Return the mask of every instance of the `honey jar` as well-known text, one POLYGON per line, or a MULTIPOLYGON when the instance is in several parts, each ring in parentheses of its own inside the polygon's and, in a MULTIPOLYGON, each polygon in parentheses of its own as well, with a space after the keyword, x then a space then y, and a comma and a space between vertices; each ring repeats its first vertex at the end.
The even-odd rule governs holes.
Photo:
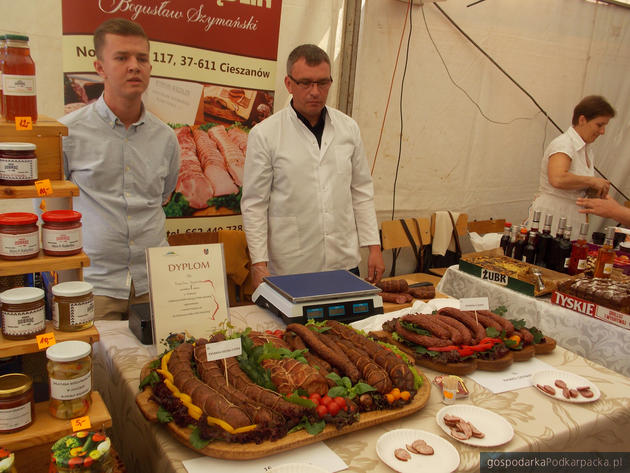
POLYGON ((24 212, 9 212, 0 214, 0 258, 7 260, 22 260, 37 257, 39 253, 39 228, 37 224, 38 218, 36 214, 24 212))
POLYGON ((19 186, 32 185, 37 180, 38 176, 37 158, 35 153, 36 145, 31 143, 13 142, 0 142, 0 185, 8 185, 19 186))
POLYGON ((92 374, 91 345, 85 342, 76 340, 61 342, 51 346, 45 351, 48 359, 47 366, 50 392, 49 411, 52 416, 61 419, 70 419, 82 416, 86 414, 91 404, 92 374))
POLYGON ((72 281, 60 283, 52 287, 53 299, 53 324, 55 329, 63 331, 77 331, 89 328, 93 325, 94 317, 94 297, 92 292, 93 288, 91 284, 83 281, 72 281))
POLYGON ((0 293, 0 301, 2 304, 1 312, 2 318, 2 333, 5 338, 12 339, 25 339, 32 338, 39 334, 43 333, 45 329, 45 306, 44 297, 45 293, 42 289, 33 287, 18 287, 0 293))
POLYGON ((82 232, 81 213, 71 210, 53 210, 42 213, 42 218, 43 222, 42 229, 42 246, 45 254, 51 256, 66 256, 78 254, 82 251, 82 232))
POLYGON ((15 432, 27 428, 34 422, 35 414, 35 405, 33 395, 32 380, 28 375, 21 373, 11 373, 0 376, 0 434, 5 434, 15 432))

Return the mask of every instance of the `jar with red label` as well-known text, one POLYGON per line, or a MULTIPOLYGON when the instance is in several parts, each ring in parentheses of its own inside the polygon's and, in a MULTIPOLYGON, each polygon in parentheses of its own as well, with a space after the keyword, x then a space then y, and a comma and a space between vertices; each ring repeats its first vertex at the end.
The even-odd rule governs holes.
POLYGON ((34 422, 35 416, 35 407, 32 384, 32 380, 28 375, 21 373, 11 373, 0 376, 0 434, 5 434, 18 431, 27 428, 34 422))
POLYGON ((38 177, 37 158, 35 153, 36 145, 31 143, 9 142, 0 142, 0 185, 10 185, 17 186, 34 184, 38 177))
POLYGON ((40 247, 39 244, 39 228, 37 224, 38 218, 35 214, 23 212, 12 212, 8 213, 0 214, 0 259, 11 260, 20 260, 33 258, 38 256, 40 247))
POLYGON ((37 335, 43 333, 45 329, 45 306, 44 297, 45 293, 42 289, 34 287, 21 287, 10 289, 0 293, 2 324, 2 333, 5 338, 12 339, 24 339, 33 338, 37 335))
POLYGON ((11 34, 5 34, 5 51, 2 75, 3 85, 3 91, 2 100, 5 119, 9 121, 14 121, 16 117, 30 117, 34 123, 37 119, 36 82, 35 65, 30 55, 29 40, 28 36, 11 34))
POLYGON ((51 256, 67 256, 81 253, 82 249, 82 230, 81 215, 79 212, 71 210, 53 210, 42 213, 42 217, 43 222, 42 229, 42 246, 45 254, 51 256))

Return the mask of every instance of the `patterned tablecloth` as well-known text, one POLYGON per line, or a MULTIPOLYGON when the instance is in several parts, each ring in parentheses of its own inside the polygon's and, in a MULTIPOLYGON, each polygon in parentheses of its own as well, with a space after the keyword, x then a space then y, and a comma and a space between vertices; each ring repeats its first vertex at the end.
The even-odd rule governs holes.
POLYGON ((510 319, 523 319, 530 325, 536 326, 544 333, 554 338, 559 345, 584 357, 630 377, 630 330, 551 304, 549 298, 534 298, 486 281, 459 270, 457 266, 452 266, 447 271, 437 287, 438 290, 455 298, 480 297, 488 296, 490 309, 504 305, 508 310, 506 317, 510 319))
MULTIPOLYGON (((599 451, 630 452, 630 438, 627 434, 630 424, 630 379, 562 348, 557 348, 554 353, 540 358, 558 369, 576 373, 596 384, 602 393, 598 401, 585 404, 572 404, 551 399, 531 387, 495 395, 467 377, 466 382, 470 390, 470 399, 457 403, 468 403, 500 413, 513 425, 515 435, 509 444, 485 450, 518 452, 599 451)), ((165 427, 147 422, 135 404, 141 366, 154 357, 152 348, 141 344, 129 330, 126 322, 112 321, 98 321, 96 325, 102 338, 94 346, 94 384, 105 400, 113 418, 112 439, 128 470, 139 473, 156 473, 187 472, 181 461, 197 457, 197 453, 183 446, 169 434, 165 427)), ((434 385, 426 407, 414 415, 329 440, 324 442, 348 464, 350 472, 392 472, 390 468, 379 460, 375 448, 379 436, 393 429, 413 428, 432 432, 451 442, 459 452, 461 459, 459 472, 473 472, 479 470, 480 449, 468 446, 449 438, 437 425, 435 415, 443 406, 440 393, 434 385)), ((238 328, 249 326, 257 330, 283 328, 282 320, 255 306, 247 306, 231 309, 231 321, 238 328)), ((430 381, 438 373, 423 369, 430 381)), ((385 317, 396 316, 391 313, 385 317)))

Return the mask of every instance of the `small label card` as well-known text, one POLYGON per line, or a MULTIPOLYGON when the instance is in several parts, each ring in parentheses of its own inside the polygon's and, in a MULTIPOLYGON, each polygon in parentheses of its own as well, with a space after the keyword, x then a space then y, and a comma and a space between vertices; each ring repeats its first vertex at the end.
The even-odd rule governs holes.
POLYGON ((487 297, 478 297, 476 298, 464 298, 460 299, 460 310, 464 311, 468 311, 489 310, 489 305, 487 297))
POLYGON ((56 344, 55 336, 54 332, 50 332, 42 334, 36 336, 36 340, 38 345, 38 349, 41 350, 49 347, 55 344, 56 344))
POLYGON ((207 361, 211 361, 231 357, 239 356, 242 352, 242 346, 240 337, 237 338, 215 343, 208 343, 205 345, 207 358, 207 361))
POLYGON ((172 338, 180 339, 189 334, 197 338, 208 337, 222 326, 228 320, 227 287, 225 266, 222 243, 149 248, 146 250, 149 281, 153 333, 158 352, 168 347, 168 341, 172 338))
POLYGON ((87 430, 91 428, 91 424, 89 416, 84 416, 77 418, 71 419, 71 423, 73 431, 74 432, 80 431, 83 430, 87 430))

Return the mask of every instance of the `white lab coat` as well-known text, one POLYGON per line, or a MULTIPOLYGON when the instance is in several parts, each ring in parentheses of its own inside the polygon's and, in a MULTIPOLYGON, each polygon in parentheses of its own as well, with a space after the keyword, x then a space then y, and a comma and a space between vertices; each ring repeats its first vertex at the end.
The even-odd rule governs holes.
POLYGON ((314 135, 300 120, 292 107, 288 106, 257 125, 250 131, 245 164, 241 211, 252 263, 267 261, 271 275, 291 274, 357 267, 360 261, 359 247, 380 243, 373 199, 373 186, 358 125, 353 119, 339 111, 328 107, 320 150, 314 135))

